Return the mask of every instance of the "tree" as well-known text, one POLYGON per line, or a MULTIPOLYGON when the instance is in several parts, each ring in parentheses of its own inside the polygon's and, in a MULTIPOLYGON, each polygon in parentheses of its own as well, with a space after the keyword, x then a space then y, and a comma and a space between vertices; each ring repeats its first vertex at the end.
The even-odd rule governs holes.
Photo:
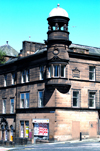
POLYGON ((6 62, 5 55, 6 57, 6 53, 1 51, 0 49, 0 64, 4 64, 6 62))

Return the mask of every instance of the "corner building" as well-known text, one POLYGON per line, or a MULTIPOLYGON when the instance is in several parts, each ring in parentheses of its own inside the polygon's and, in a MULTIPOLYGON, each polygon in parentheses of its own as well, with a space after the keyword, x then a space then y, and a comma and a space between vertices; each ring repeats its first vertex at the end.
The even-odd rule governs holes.
POLYGON ((69 19, 67 12, 58 5, 58 6, 51 11, 48 18, 48 26, 47 39, 44 44, 28 41, 24 41, 22 50, 21 50, 18 58, 15 58, 9 61, 0 67, 0 123, 0 139, 6 141, 13 141, 20 144, 20 140, 26 140, 34 143, 38 140, 48 141, 53 140, 61 141, 73 139, 79 139, 81 133, 83 138, 91 138, 100 136, 100 119, 99 115, 100 109, 100 50, 99 48, 75 44, 73 44, 69 39, 68 25, 69 19))

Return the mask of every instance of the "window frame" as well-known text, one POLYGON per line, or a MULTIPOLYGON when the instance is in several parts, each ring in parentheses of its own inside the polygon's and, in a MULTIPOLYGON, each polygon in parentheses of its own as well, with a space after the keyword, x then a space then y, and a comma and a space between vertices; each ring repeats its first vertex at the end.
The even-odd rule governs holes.
POLYGON ((64 64, 51 64, 53 65, 49 65, 48 70, 49 74, 48 78, 52 78, 50 77, 55 78, 65 78, 66 76, 66 65, 64 64), (58 75, 56 77, 55 72, 55 66, 59 67, 58 68, 58 74, 57 72, 58 75), (64 67, 63 70, 63 77, 62 74, 62 67, 64 67), (50 72, 51 70, 51 74, 50 72))
POLYGON ((92 108, 96 108, 96 91, 89 90, 88 93, 88 107, 92 109, 92 108), (93 102, 94 106, 90 106, 90 98, 92 100, 93 98, 94 104, 93 102), (94 98, 90 97, 90 93, 93 93, 94 94, 94 98))
POLYGON ((72 91, 72 107, 75 108, 79 108, 80 106, 80 101, 81 97, 80 94, 80 90, 78 89, 73 89, 72 91), (77 98, 75 99, 77 99, 77 106, 75 106, 73 105, 74 103, 73 104, 74 100, 73 99, 77 98), (78 92, 78 97, 76 96, 75 98, 74 93, 74 92, 78 92))
POLYGON ((21 92, 20 95, 20 108, 29 108, 30 98, 30 92, 21 92), (28 102, 28 106, 25 105, 27 104, 26 101, 27 101, 26 97, 27 99, 26 94, 29 94, 28 102), (22 98, 21 97, 23 93, 24 99, 22 98), (22 99, 23 101, 23 107, 22 104, 22 99))
POLYGON ((91 81, 95 81, 96 79, 96 67, 94 66, 89 66, 89 80, 91 81), (94 69, 94 71, 90 70, 91 67, 95 68, 94 69), (91 77, 90 79, 91 75, 93 75, 93 80, 91 77))

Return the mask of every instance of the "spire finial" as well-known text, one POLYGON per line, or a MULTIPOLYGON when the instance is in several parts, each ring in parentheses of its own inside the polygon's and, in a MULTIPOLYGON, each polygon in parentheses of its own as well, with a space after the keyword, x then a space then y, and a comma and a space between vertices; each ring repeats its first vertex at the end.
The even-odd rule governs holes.
POLYGON ((60 7, 60 4, 58 2, 57 7, 60 7))

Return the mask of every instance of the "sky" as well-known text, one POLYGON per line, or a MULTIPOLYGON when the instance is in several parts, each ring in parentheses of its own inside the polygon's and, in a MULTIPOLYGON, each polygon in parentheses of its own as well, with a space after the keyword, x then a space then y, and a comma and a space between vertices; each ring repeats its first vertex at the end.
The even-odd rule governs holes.
POLYGON ((47 20, 49 14, 53 8, 56 8, 58 3, 60 4, 60 7, 66 10, 70 19, 68 29, 69 33, 70 31, 69 39, 73 42, 71 43, 79 44, 96 47, 100 47, 100 0, 0 0, 0 46, 5 45, 7 40, 9 45, 19 52, 21 48, 22 50, 22 42, 26 40, 27 41, 39 42, 44 43, 44 40, 47 40, 48 23, 47 20), (30 40, 29 36, 31 36, 30 40))

